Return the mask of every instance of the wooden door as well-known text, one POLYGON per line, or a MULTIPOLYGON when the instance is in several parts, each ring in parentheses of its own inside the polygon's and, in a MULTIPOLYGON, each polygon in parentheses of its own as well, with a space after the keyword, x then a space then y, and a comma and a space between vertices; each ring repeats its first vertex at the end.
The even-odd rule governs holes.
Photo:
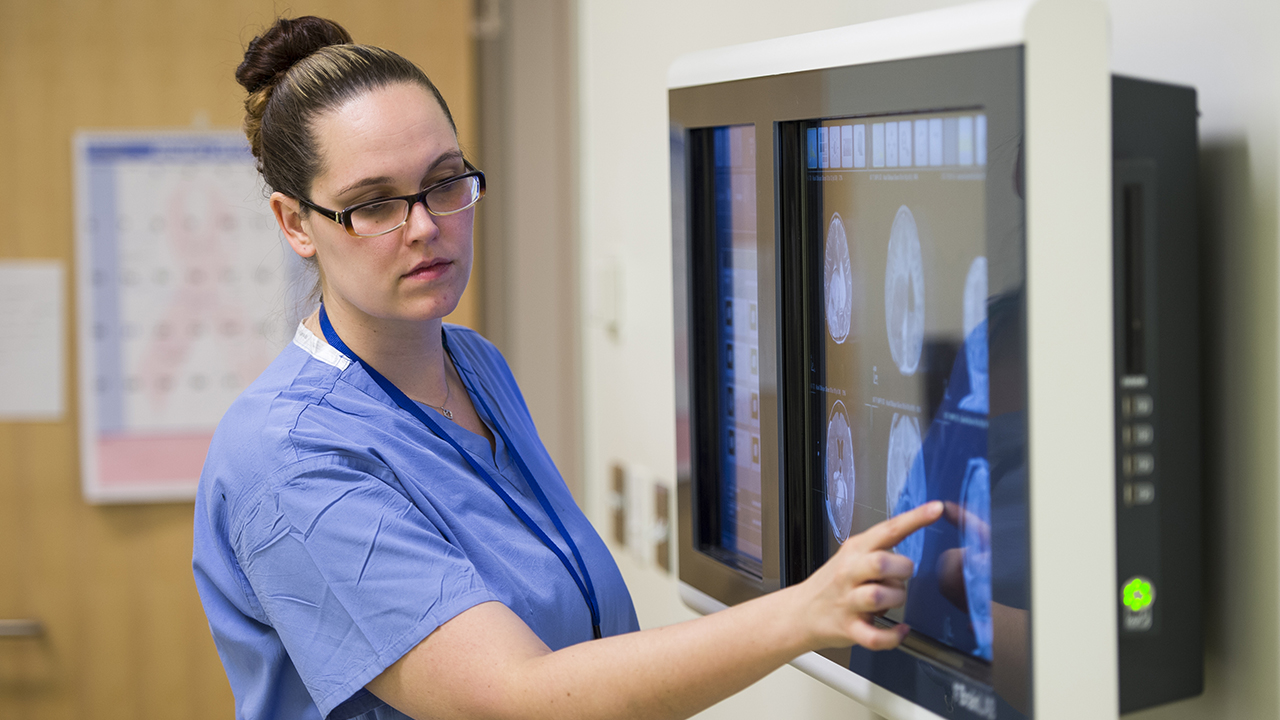
MULTIPOLYGON (((171 0, 41 1, 0 0, 0 152, 0 209, 4 214, 0 259, 54 258, 67 269, 67 415, 53 423, 0 423, 0 619, 36 618, 46 630, 37 638, 0 638, 0 719, 107 718, 231 718, 232 698, 190 574, 193 503, 99 506, 85 504, 80 491, 75 374, 73 219, 71 137, 76 129, 147 129, 197 126, 239 127, 243 94, 232 78, 246 43, 284 7, 293 15, 315 14, 338 19, 358 41, 392 48, 424 67, 449 101, 466 151, 477 150, 471 0, 357 1, 171 0)), ((452 319, 474 326, 480 316, 474 286, 452 319)))

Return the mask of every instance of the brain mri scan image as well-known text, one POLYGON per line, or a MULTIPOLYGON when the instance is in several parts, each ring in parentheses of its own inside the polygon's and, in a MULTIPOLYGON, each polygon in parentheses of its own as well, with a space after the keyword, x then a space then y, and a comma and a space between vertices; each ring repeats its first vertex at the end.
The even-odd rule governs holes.
POLYGON ((965 347, 969 377, 969 392, 958 404, 962 410, 984 414, 988 412, 989 393, 988 388, 988 354, 986 324, 987 280, 987 262, 985 257, 979 256, 971 263, 966 279, 963 302, 965 347))
POLYGON ((826 322, 828 330, 834 342, 840 344, 846 340, 850 332, 854 295, 852 266, 848 241, 843 221, 838 213, 834 213, 829 224, 825 242, 824 281, 824 294, 826 306, 826 322))
POLYGON ((903 205, 898 209, 890 234, 885 279, 885 306, 886 328, 893 361, 903 375, 913 375, 918 368, 923 345, 925 308, 923 260, 917 225, 910 209, 903 205))
POLYGON ((826 442, 826 505, 829 523, 833 534, 839 542, 844 542, 850 534, 853 520, 855 481, 855 470, 852 433, 845 405, 837 399, 829 414, 826 442))
POLYGON ((990 660, 992 656, 993 630, 991 614, 991 575, 990 506, 990 474, 988 460, 977 456, 969 460, 961 490, 961 523, 964 579, 970 617, 977 645, 975 654, 990 660))
MULTIPOLYGON (((914 417, 895 413, 890 430, 887 460, 886 492, 887 512, 891 517, 912 509, 925 502, 927 491, 923 463, 921 457, 922 442, 919 423, 914 417)), ((913 574, 918 571, 924 544, 923 531, 917 531, 905 539, 895 547, 895 551, 911 559, 916 566, 913 574)))

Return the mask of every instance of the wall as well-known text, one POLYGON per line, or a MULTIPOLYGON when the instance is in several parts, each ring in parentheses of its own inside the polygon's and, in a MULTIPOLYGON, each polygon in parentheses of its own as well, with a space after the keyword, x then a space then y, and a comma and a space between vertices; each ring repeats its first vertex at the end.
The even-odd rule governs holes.
POLYGON ((1278 521, 1277 388, 1278 256, 1278 118, 1280 114, 1280 49, 1274 41, 1280 28, 1280 3, 1235 1, 1213 5, 1181 0, 1173 2, 1113 1, 1113 65, 1119 72, 1194 85, 1200 90, 1202 278, 1206 292, 1203 354, 1206 395, 1206 585, 1206 692, 1201 698, 1140 714, 1143 719, 1280 717, 1280 614, 1278 521))
POLYGON ((566 0, 480 0, 476 3, 479 29, 478 58, 482 152, 479 165, 486 170, 488 185, 476 247, 484 251, 484 333, 503 353, 520 385, 542 440, 574 495, 581 498, 579 365, 577 297, 576 126, 573 2, 566 0))
MULTIPOLYGON (((1280 716, 1280 617, 1277 610, 1280 540, 1278 529, 1277 383, 1277 302, 1277 113, 1280 102, 1280 6, 1271 0, 1231 0, 1211 5, 1187 0, 1112 0, 1114 67, 1117 72, 1196 85, 1201 92, 1203 277, 1206 287, 1207 478, 1208 584, 1207 690, 1202 698, 1143 713, 1142 718, 1252 718, 1280 716)), ((581 158, 581 299, 583 310, 583 464, 588 512, 599 528, 607 528, 610 515, 610 467, 617 462, 671 484, 674 478, 669 182, 665 74, 672 59, 689 51, 842 25, 953 4, 945 0, 873 1, 798 0, 784 5, 763 0, 651 0, 645 3, 580 0, 578 33, 581 158)), ((867 717, 858 705, 786 667, 763 682, 705 713, 707 718, 867 717)), ((677 600, 675 579, 622 551, 617 552, 646 628, 693 617, 677 600)))

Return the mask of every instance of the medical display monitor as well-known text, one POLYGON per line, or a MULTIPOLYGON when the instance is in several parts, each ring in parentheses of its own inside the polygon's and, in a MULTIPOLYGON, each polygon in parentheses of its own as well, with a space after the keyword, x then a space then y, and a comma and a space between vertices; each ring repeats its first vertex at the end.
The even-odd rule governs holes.
POLYGON ((893 548, 916 563, 906 605, 877 621, 912 627, 901 649, 884 654, 845 649, 822 652, 826 659, 930 710, 945 711, 959 689, 974 701, 967 717, 1020 717, 1028 683, 1026 632, 1001 632, 1029 620, 1026 483, 1024 204, 1019 187, 1022 138, 1018 48, 759 78, 672 92, 674 213, 682 332, 677 335, 681 417, 681 522, 681 578, 693 588, 727 605, 805 579, 854 534, 932 499, 946 502, 945 518, 893 548))

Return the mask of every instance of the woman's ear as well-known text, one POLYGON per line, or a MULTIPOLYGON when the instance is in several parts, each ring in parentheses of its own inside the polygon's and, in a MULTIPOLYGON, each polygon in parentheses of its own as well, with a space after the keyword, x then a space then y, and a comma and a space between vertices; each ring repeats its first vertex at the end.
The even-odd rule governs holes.
POLYGON ((280 192, 273 192, 269 200, 269 204, 282 231, 293 250, 302 258, 309 258, 315 255, 316 248, 309 235, 308 231, 304 226, 299 201, 280 192))

